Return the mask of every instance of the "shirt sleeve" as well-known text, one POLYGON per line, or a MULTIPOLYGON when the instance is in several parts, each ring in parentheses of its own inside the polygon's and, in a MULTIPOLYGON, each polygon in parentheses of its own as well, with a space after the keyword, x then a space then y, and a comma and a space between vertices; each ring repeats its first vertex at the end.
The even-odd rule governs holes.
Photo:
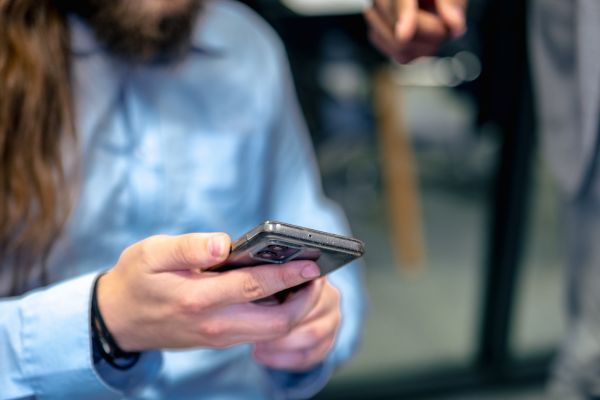
POLYGON ((160 367, 161 355, 156 352, 145 353, 131 370, 119 371, 100 365, 98 369, 93 365, 90 332, 90 310, 91 292, 96 274, 89 274, 42 289, 33 291, 21 297, 0 300, 0 399, 39 398, 65 398, 114 399, 134 391, 155 375, 160 367))
MULTIPOLYGON (((273 74, 276 78, 273 83, 273 95, 274 109, 268 148, 266 154, 269 169, 263 186, 265 195, 264 203, 264 219, 272 219, 339 234, 349 234, 350 230, 345 217, 340 208, 323 194, 319 172, 310 138, 295 95, 288 64, 282 46, 277 42, 279 51, 273 74)), ((330 274, 327 279, 341 292, 342 322, 332 351, 324 362, 312 371, 302 374, 271 371, 271 376, 285 393, 285 398, 307 398, 312 396, 324 386, 336 368, 348 360, 356 350, 360 341, 366 306, 366 298, 362 276, 362 263, 358 260, 330 274)))

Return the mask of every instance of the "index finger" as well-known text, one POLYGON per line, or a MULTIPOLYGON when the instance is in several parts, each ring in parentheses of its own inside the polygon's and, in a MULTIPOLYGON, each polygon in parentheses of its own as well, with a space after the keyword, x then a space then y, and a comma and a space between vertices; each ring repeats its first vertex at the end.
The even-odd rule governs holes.
POLYGON ((303 260, 280 264, 269 264, 244 268, 218 273, 214 273, 208 279, 212 282, 207 282, 210 286, 212 295, 205 292, 199 295, 203 297, 213 296, 210 303, 224 305, 245 303, 255 301, 272 295, 276 293, 312 280, 320 276, 320 270, 315 262, 303 260))

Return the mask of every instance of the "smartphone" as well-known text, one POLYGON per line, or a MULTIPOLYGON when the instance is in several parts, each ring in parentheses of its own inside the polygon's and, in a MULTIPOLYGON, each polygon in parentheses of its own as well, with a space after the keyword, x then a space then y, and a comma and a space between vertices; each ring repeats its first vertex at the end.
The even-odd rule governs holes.
POLYGON ((364 243, 358 239, 320 231, 276 221, 265 221, 254 228, 233 243, 231 253, 225 262, 215 267, 214 270, 221 271, 269 263, 282 264, 294 260, 313 260, 320 267, 321 275, 325 275, 350 262, 362 256, 365 251, 364 243))

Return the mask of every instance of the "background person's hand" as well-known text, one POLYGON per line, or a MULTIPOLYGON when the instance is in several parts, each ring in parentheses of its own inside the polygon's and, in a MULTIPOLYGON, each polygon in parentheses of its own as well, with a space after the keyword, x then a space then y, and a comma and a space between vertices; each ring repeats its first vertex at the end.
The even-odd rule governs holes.
MULTIPOLYGON (((318 301, 312 310, 306 315, 302 321, 283 337, 272 340, 265 340, 257 342, 254 351, 254 357, 259 363, 272 368, 302 372, 311 368, 323 361, 333 346, 338 328, 341 320, 340 303, 340 296, 338 290, 334 287, 323 277, 311 283, 309 287, 319 293, 318 301)), ((290 300, 295 300, 296 296, 306 289, 302 289, 299 293, 292 296, 290 300)))
POLYGON ((319 292, 312 288, 276 307, 266 307, 251 302, 313 279, 319 275, 318 265, 310 261, 296 261, 280 265, 266 265, 221 272, 211 272, 206 269, 223 261, 229 253, 230 239, 225 233, 211 234, 190 234, 178 236, 155 236, 141 241, 125 249, 115 267, 99 279, 97 297, 100 310, 109 329, 122 349, 128 351, 141 351, 150 349, 199 347, 222 348, 241 343, 273 339, 286 335, 319 303, 319 292))
POLYGON ((372 6, 365 10, 364 14, 369 27, 369 37, 373 44, 383 53, 401 63, 405 63, 422 56, 432 55, 444 40, 461 36, 466 30, 465 18, 466 0, 373 0, 372 6))

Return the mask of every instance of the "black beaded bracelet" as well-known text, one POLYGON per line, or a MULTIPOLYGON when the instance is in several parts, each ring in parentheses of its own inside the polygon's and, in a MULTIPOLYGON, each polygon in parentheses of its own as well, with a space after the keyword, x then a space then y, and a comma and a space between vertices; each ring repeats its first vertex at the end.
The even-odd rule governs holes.
POLYGON ((96 278, 93 289, 91 304, 91 324, 92 340, 94 352, 94 363, 98 362, 100 358, 105 360, 108 364, 117 369, 126 370, 134 366, 140 358, 140 352, 128 352, 121 349, 116 342, 107 327, 104 321, 97 302, 97 286, 99 280, 103 273, 96 278), (97 353, 101 357, 95 357, 97 353))

